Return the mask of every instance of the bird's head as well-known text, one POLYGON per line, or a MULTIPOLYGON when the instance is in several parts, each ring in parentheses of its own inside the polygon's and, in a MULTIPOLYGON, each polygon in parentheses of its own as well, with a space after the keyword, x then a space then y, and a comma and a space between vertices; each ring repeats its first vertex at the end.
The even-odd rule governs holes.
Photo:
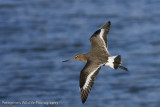
POLYGON ((63 61, 64 62, 76 60, 79 60, 86 63, 86 58, 84 54, 80 53, 81 54, 77 54, 74 58, 63 61))

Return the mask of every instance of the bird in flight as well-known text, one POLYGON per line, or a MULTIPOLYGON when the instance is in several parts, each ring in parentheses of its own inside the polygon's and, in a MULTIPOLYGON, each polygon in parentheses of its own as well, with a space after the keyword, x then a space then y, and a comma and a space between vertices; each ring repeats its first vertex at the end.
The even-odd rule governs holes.
POLYGON ((119 55, 115 56, 111 56, 108 51, 107 47, 107 36, 109 32, 111 23, 109 20, 106 24, 105 24, 99 29, 95 32, 93 34, 90 38, 91 46, 91 48, 89 52, 85 54, 79 53, 81 54, 77 54, 74 58, 68 60, 62 61, 65 62, 75 60, 79 60, 85 63, 87 63, 86 64, 82 70, 80 74, 80 79, 79 84, 80 92, 82 103, 85 103, 94 83, 95 78, 102 66, 108 66, 114 69, 120 68, 127 71, 129 70, 123 66, 121 66, 122 62, 121 61, 121 56, 119 55))

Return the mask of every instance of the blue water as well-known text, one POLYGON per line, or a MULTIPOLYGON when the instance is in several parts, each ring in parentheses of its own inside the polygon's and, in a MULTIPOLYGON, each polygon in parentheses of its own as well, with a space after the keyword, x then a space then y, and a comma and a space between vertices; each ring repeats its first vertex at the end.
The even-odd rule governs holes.
POLYGON ((1 0, 0 3, 0 107, 71 107, 150 107, 160 107, 160 25, 160 0, 1 0), (84 106, 81 102, 79 91, 79 75, 81 70, 85 64, 81 62, 77 61, 62 63, 63 60, 74 57, 78 53, 87 53, 90 49, 90 45, 89 38, 99 27, 109 20, 112 22, 111 29, 108 38, 109 51, 111 55, 121 54, 123 61, 123 65, 127 67, 130 72, 126 72, 122 70, 114 70, 108 67, 103 67, 97 77, 91 92, 84 106), (52 102, 57 101, 59 105, 31 104, 20 104, 14 105, 2 104, 2 101, 18 102, 25 101, 31 101, 52 102))

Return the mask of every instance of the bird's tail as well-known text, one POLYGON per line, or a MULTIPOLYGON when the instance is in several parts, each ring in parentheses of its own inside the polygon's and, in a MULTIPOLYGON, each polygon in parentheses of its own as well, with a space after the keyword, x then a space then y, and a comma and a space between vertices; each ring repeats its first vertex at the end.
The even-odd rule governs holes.
POLYGON ((119 55, 116 56, 114 56, 108 57, 108 62, 104 65, 107 65, 114 69, 120 68, 124 70, 128 71, 128 69, 120 65, 122 64, 121 60, 121 56, 119 55))
POLYGON ((113 65, 114 69, 117 69, 121 64, 121 57, 122 56, 118 55, 116 56, 115 57, 113 63, 114 67, 113 65))

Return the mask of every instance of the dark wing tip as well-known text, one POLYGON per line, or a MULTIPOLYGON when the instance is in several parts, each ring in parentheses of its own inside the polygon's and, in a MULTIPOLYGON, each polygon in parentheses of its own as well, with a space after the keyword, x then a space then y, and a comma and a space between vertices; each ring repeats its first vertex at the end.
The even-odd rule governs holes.
POLYGON ((108 21, 108 22, 104 24, 101 28, 102 29, 108 29, 110 27, 111 23, 111 21, 108 21))
POLYGON ((111 21, 108 21, 108 24, 111 25, 111 21))
POLYGON ((82 103, 84 104, 86 100, 87 99, 82 99, 82 103))
POLYGON ((86 101, 90 92, 90 90, 83 90, 83 88, 81 88, 80 91, 82 103, 84 104, 86 101))

